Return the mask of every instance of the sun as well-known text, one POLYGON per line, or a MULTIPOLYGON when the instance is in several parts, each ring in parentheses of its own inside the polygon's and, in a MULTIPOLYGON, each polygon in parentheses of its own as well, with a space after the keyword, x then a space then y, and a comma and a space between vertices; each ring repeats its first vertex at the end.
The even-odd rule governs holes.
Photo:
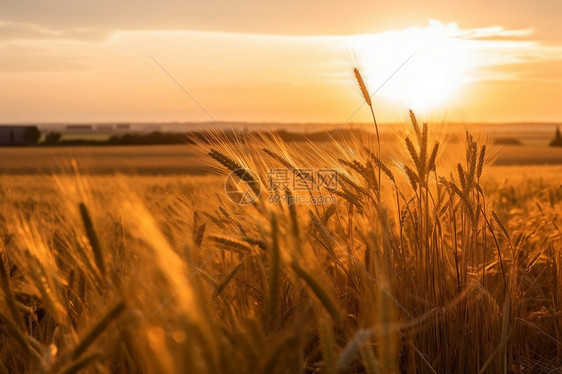
POLYGON ((437 21, 430 21, 429 26, 422 28, 414 27, 403 30, 373 35, 359 35, 354 38, 352 47, 369 85, 370 93, 376 92, 377 96, 385 97, 418 111, 426 111, 451 105, 456 95, 462 87, 472 80, 470 74, 475 65, 472 40, 463 37, 463 32, 453 23, 445 25, 437 21))

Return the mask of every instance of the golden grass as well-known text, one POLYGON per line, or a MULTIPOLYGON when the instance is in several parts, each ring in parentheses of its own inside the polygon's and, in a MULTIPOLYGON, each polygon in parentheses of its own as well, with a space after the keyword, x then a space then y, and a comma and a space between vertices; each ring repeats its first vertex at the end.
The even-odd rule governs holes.
MULTIPOLYGON (((309 371, 350 371, 382 372, 387 367, 402 371, 473 372, 487 365, 489 372, 503 371, 500 349, 508 348, 508 371, 536 372, 557 365, 558 298, 559 218, 562 193, 555 177, 558 167, 485 167, 482 188, 490 202, 487 217, 500 244, 506 272, 515 279, 508 290, 512 306, 507 320, 504 287, 493 238, 488 232, 485 252, 481 241, 462 259, 463 233, 457 218, 457 252, 452 251, 451 220, 440 218, 442 234, 431 240, 442 240, 436 256, 430 258, 438 270, 430 272, 423 261, 426 251, 415 242, 418 217, 414 201, 410 202, 411 216, 405 204, 416 195, 399 166, 391 166, 389 170, 403 194, 400 218, 394 205, 388 206, 392 232, 404 242, 398 246, 380 240, 385 235, 377 220, 378 210, 371 211, 366 195, 357 200, 363 211, 353 210, 353 239, 348 232, 349 203, 342 199, 335 207, 277 206, 234 207, 222 194, 222 177, 211 177, 81 176, 72 186, 45 176, 16 176, 2 179, 2 298, 2 361, 8 372, 45 372, 111 371, 120 372, 173 370, 245 372, 275 368, 276 372, 309 371), (88 212, 107 266, 107 284, 103 283, 80 211, 80 192, 70 193, 79 183, 87 187, 88 212), (136 228, 148 221, 163 237, 149 249, 136 228), (160 304, 190 275, 191 297, 185 298, 183 288, 153 315, 160 304), (273 221, 269 213, 276 213, 280 258, 275 260, 273 221), (203 310, 192 316, 179 301, 199 304, 203 310), (509 244, 505 234, 492 216, 493 207, 514 243, 509 244), (240 248, 213 240, 213 235, 244 245, 240 248), (276 317, 267 317, 268 305, 275 305, 276 317), (466 269, 459 267, 460 291, 454 255, 466 269), (178 277, 170 281, 168 271, 178 277), (49 276, 42 282, 43 270, 49 276), (277 262, 279 271, 271 272, 277 262), (175 253, 170 260, 166 251, 175 253)), ((359 188, 368 190, 368 183, 352 170, 340 170, 359 188)), ((392 201, 394 183, 383 173, 383 201, 392 201)), ((305 156, 293 154, 294 162, 305 156)), ((461 197, 455 196, 457 208, 461 197)))
MULTIPOLYGON (((370 151, 368 139, 346 139, 324 146, 316 144, 287 144, 266 134, 252 135, 234 143, 220 133, 209 133, 213 146, 201 143, 198 149, 203 161, 226 174, 239 167, 251 169, 264 188, 256 203, 246 206, 233 205, 223 193, 223 177, 184 177, 101 176, 82 174, 76 169, 73 175, 4 177, 0 182, 0 372, 49 373, 180 373, 332 373, 355 372, 459 373, 548 372, 562 365, 561 327, 560 222, 562 191, 559 181, 533 170, 527 178, 489 165, 490 147, 466 132, 462 145, 451 146, 412 114, 411 128, 396 131, 397 141, 384 146, 391 150, 382 157, 370 151), (337 205, 268 204, 267 171, 272 167, 337 169, 340 178, 337 190, 321 190, 321 194, 338 196, 337 205)), ((552 166, 552 176, 561 171, 552 166)))

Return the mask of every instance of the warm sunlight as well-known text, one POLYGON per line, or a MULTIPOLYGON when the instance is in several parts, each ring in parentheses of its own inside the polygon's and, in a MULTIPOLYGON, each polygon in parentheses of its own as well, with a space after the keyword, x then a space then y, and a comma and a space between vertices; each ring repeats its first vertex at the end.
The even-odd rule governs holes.
POLYGON ((463 85, 471 80, 470 73, 475 67, 475 44, 468 40, 462 38, 462 33, 456 24, 445 25, 437 21, 431 21, 429 26, 424 28, 415 27, 376 35, 362 35, 355 38, 353 47, 366 76, 372 93, 382 86, 377 94, 401 103, 418 111, 427 111, 452 102, 455 94, 463 85))
MULTIPOLYGON (((499 26, 475 27, 465 21, 453 22, 424 20, 411 26, 398 26, 380 31, 366 30, 362 33, 311 35, 254 34, 248 33, 156 28, 152 29, 125 28, 109 31, 100 38, 78 36, 53 38, 51 29, 47 35, 17 35, 0 41, 0 86, 11 88, 0 92, 0 122, 45 121, 207 121, 209 116, 189 99, 147 54, 151 55, 215 117, 224 121, 338 122, 346 120, 357 106, 357 96, 350 95, 355 84, 349 72, 357 63, 361 66, 372 93, 388 80, 375 96, 378 117, 382 122, 400 121, 405 110, 411 108, 426 116, 437 116, 446 112, 449 119, 464 119, 501 121, 526 119, 557 120, 561 111, 556 95, 544 92, 559 92, 562 81, 543 77, 559 74, 562 49, 560 44, 541 42, 534 28, 499 26)), ((362 111, 351 119, 357 122, 369 120, 362 111)), ((9 31, 12 24, 0 23, 0 30, 9 31)))
POLYGON ((562 0, 355 0, 343 1, 184 0, 29 0, 3 1, 0 10, 0 374, 159 373, 235 374, 468 373, 505 374, 562 373, 562 37, 560 22, 562 0))

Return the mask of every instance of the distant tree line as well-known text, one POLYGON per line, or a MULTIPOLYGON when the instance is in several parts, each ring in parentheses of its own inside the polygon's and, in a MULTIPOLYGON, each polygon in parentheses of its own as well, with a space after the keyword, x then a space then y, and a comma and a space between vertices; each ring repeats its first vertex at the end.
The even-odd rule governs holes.
POLYGON ((550 143, 549 145, 552 147, 562 147, 562 136, 560 130, 561 129, 557 126, 556 130, 555 137, 550 143))
POLYGON ((30 126, 25 129, 24 135, 25 143, 28 144, 36 144, 39 140, 41 136, 41 133, 37 126, 30 126))
MULTIPOLYGON (((40 143, 41 133, 39 129, 35 126, 29 126, 25 132, 25 144, 30 145, 38 144, 47 145, 68 146, 91 145, 158 145, 181 144, 194 144, 195 141, 202 142, 208 141, 205 131, 187 132, 165 132, 137 133, 130 133, 115 135, 103 140, 89 139, 64 139, 60 132, 53 132, 47 133, 44 140, 40 143)), ((310 133, 292 132, 282 130, 272 131, 271 134, 277 136, 286 142, 293 142, 310 141, 314 142, 325 141, 332 137, 337 138, 346 138, 355 136, 363 130, 351 129, 342 129, 338 131, 319 131, 310 133)), ((238 142, 244 142, 247 135, 251 133, 247 130, 241 131, 230 130, 225 132, 225 138, 235 140, 238 142)), ((518 139, 510 138, 495 138, 496 144, 511 145, 520 145, 522 144, 518 139)), ((559 127, 557 127, 554 139, 550 142, 549 146, 562 146, 562 138, 559 127)), ((455 142, 458 140, 453 137, 450 141, 455 142)))
POLYGON ((67 146, 92 145, 155 145, 178 144, 183 144, 187 142, 186 133, 160 132, 155 132, 143 134, 141 133, 130 133, 119 135, 115 135, 103 140, 91 139, 64 139, 60 133, 56 132, 51 132, 46 135, 42 144, 48 145, 67 146))
MULTIPOLYGON (((60 133, 56 132, 51 132, 46 134, 45 138, 41 144, 46 145, 67 146, 94 145, 158 145, 181 144, 194 144, 195 141, 202 142, 208 141, 205 131, 197 131, 184 133, 170 132, 130 133, 115 135, 103 140, 91 139, 64 139, 60 133)), ((329 140, 330 136, 339 137, 350 137, 357 130, 349 129, 338 131, 321 131, 310 133, 305 133, 289 132, 284 130, 272 131, 271 134, 280 137, 283 141, 292 142, 311 141, 315 142, 329 140)), ((225 139, 231 139, 243 143, 250 132, 248 131, 225 131, 225 139)))

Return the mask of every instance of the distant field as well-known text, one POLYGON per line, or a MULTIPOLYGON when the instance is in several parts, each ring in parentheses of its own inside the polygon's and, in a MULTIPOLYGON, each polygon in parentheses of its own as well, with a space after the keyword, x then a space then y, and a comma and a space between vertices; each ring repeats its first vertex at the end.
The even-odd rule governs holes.
MULTIPOLYGON (((0 173, 7 174, 48 174, 67 169, 69 159, 74 158, 82 170, 97 174, 104 174, 117 172, 129 174, 158 174, 162 175, 177 174, 187 174, 194 175, 209 174, 209 169, 205 167, 209 160, 203 160, 195 154, 195 147, 191 145, 164 145, 162 146, 110 146, 50 147, 18 147, 0 148, 0 173)), ((515 146, 508 145, 497 147, 497 158, 495 164, 504 166, 517 165, 562 165, 562 148, 555 148, 531 146, 515 146)), ((385 153, 393 150, 388 146, 385 153)))
POLYGON ((206 173, 202 163, 193 154, 193 146, 171 145, 164 146, 109 146, 49 147, 38 147, 34 148, 24 147, 0 148, 0 173, 23 174, 50 173, 68 169, 69 159, 75 159, 82 170, 98 174, 115 173, 113 172, 140 174, 201 174, 206 173))

